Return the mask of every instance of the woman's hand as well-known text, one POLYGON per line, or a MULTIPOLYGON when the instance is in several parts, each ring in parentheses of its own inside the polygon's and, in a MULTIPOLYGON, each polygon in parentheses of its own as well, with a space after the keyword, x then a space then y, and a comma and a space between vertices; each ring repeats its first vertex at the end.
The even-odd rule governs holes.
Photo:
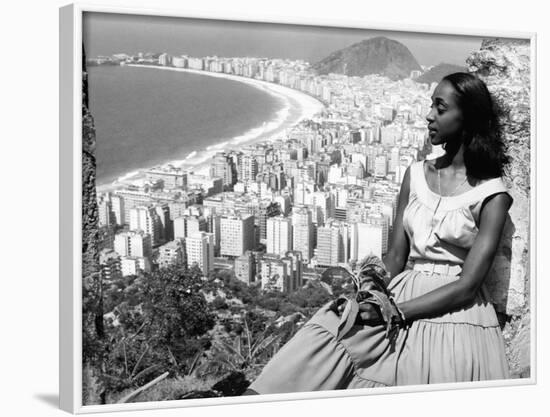
POLYGON ((360 303, 359 306, 358 322, 365 325, 374 326, 384 324, 384 321, 381 314, 379 307, 374 304, 368 303, 360 303))

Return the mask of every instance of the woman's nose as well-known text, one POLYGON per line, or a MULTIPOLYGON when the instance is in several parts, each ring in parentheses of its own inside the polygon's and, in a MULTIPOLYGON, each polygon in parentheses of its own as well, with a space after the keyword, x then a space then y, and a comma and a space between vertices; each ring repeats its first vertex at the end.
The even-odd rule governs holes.
POLYGON ((432 122, 434 119, 433 114, 434 116, 434 109, 432 108, 426 116, 426 120, 429 122, 432 122))

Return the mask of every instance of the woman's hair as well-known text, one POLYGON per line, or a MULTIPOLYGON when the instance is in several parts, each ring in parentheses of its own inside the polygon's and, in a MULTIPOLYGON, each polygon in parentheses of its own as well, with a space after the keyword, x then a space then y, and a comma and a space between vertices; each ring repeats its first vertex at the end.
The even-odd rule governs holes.
POLYGON ((503 175, 504 168, 508 161, 501 135, 501 131, 497 115, 497 110, 487 87, 483 81, 470 73, 457 72, 446 76, 442 79, 450 83, 455 90, 458 100, 458 104, 462 111, 465 127, 464 152, 464 161, 468 175, 478 179, 494 178, 503 175))

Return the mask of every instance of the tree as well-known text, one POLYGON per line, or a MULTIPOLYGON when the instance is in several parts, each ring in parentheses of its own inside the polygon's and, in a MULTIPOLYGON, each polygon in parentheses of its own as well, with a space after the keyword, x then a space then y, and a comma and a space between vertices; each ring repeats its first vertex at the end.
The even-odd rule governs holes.
POLYGON ((112 390, 116 391, 129 387, 141 386, 160 373, 168 370, 176 374, 186 373, 195 366, 199 356, 209 347, 210 342, 204 334, 214 326, 214 316, 201 291, 201 272, 196 268, 187 270, 175 266, 143 275, 143 279, 135 280, 131 291, 123 291, 129 296, 138 298, 139 303, 124 301, 116 306, 118 325, 109 324, 108 331, 110 342, 108 371, 105 375, 106 384, 112 390))

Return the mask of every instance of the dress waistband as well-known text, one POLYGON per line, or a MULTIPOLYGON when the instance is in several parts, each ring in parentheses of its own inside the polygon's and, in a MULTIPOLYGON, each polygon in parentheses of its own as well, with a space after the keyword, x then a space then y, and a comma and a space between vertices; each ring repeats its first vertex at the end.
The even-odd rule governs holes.
POLYGON ((437 273, 438 274, 457 276, 462 272, 462 266, 458 264, 454 264, 443 261, 437 261, 421 259, 416 259, 418 260, 413 260, 413 265, 412 269, 418 271, 431 274, 437 273))

